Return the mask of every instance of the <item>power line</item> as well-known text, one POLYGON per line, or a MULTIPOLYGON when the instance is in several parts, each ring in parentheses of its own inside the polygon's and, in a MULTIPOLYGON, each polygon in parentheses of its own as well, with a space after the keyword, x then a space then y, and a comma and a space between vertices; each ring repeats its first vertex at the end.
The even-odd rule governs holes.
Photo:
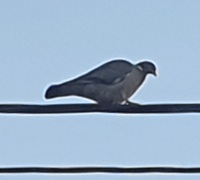
POLYGON ((41 104, 43 105, 33 104, 0 104, 0 113, 8 113, 35 114, 47 114, 76 113, 92 113, 96 112, 111 113, 128 113, 137 114, 141 113, 145 114, 145 113, 149 114, 152 113, 156 114, 161 113, 200 113, 200 104, 161 104, 143 105, 139 106, 131 105, 120 105, 106 106, 102 106, 95 104, 59 104, 47 105, 41 104))
POLYGON ((94 173, 121 173, 125 174, 129 173, 133 174, 140 173, 162 173, 166 174, 170 173, 183 174, 200 173, 200 167, 9 167, 7 168, 0 168, 0 174, 8 173, 10 174, 17 173, 35 173, 62 174, 67 174, 94 173))

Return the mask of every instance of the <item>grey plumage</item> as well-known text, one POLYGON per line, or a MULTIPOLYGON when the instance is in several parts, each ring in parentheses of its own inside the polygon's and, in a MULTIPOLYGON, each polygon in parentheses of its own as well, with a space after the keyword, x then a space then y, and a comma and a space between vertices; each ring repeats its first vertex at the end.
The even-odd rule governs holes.
POLYGON ((156 75, 156 68, 154 64, 147 61, 141 62, 135 65, 125 60, 114 60, 104 64, 93 70, 79 77, 61 84, 55 85, 50 86, 46 91, 45 96, 47 99, 59 97, 72 95, 79 96, 91 99, 95 101, 99 104, 117 104, 128 103, 129 96, 130 98, 144 81, 147 74, 151 74, 156 75))

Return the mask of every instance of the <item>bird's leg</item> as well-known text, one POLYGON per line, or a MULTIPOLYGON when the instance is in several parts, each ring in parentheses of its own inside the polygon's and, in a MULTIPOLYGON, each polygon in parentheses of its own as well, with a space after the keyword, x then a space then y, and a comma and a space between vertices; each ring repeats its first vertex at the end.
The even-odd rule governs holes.
POLYGON ((125 103, 125 105, 128 105, 136 107, 140 107, 141 105, 137 103, 131 102, 128 100, 126 100, 125 103))

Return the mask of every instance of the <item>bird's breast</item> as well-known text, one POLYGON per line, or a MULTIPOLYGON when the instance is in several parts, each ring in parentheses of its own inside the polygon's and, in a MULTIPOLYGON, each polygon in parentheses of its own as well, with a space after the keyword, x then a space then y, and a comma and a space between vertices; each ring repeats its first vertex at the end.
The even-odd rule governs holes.
POLYGON ((122 84, 121 92, 124 99, 127 99, 135 93, 135 92, 140 86, 144 80, 145 76, 142 72, 136 69, 134 69, 129 73, 127 74, 125 79, 124 80, 122 84))

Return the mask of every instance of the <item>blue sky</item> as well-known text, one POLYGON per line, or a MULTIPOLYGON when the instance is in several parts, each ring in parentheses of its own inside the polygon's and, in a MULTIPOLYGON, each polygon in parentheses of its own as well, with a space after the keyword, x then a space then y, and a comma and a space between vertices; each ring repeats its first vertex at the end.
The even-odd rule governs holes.
MULTIPOLYGON (((0 1, 0 21, 1 25, 0 32, 0 85, 0 103, 30 103, 50 104, 91 102, 87 100, 75 97, 71 97, 46 101, 43 96, 46 88, 53 83, 58 83, 72 78, 82 74, 104 62, 114 58, 124 58, 136 63, 148 58, 157 64, 159 76, 156 78, 149 76, 143 86, 130 100, 143 104, 160 103, 196 103, 200 101, 199 93, 200 85, 199 80, 200 48, 200 0, 168 0, 164 1, 156 0, 83 0, 61 0, 57 1, 49 0, 10 0, 8 1, 0 1)), ((194 166, 200 166, 200 145, 199 141, 200 135, 199 127, 200 127, 199 115, 195 114, 167 115, 129 115, 95 113, 91 114, 39 115, 0 115, 0 166, 78 166, 84 165, 127 166, 157 166, 161 165, 194 166)), ((198 175, 124 175, 92 175, 64 176, 32 175, 6 175, 0 176, 6 180, 15 179, 37 179, 41 180, 52 179, 109 179, 113 180, 134 178, 139 180, 154 179, 199 179, 198 175)))

